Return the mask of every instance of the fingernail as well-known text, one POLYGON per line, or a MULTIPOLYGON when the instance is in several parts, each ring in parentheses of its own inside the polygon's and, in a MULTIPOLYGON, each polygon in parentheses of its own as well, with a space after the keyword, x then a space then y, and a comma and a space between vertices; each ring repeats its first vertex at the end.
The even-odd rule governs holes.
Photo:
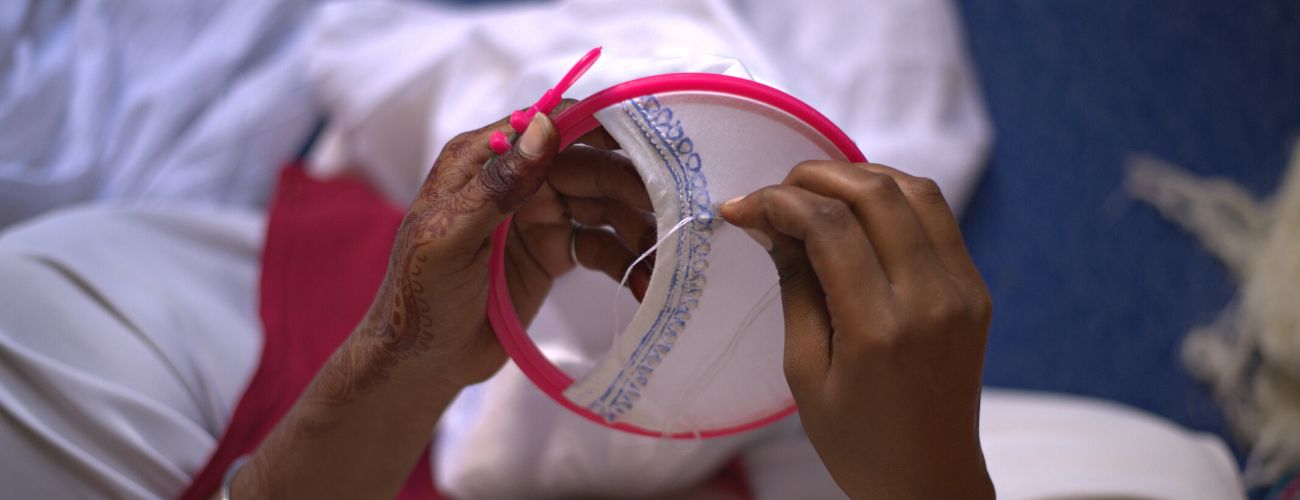
POLYGON ((773 247, 773 240, 761 231, 749 228, 743 228, 744 232, 748 235, 767 251, 771 251, 773 247))
POLYGON ((527 158, 537 158, 541 156, 546 143, 547 136, 551 127, 550 120, 542 113, 538 113, 534 115, 527 128, 520 138, 517 144, 520 153, 527 158))
POLYGON ((733 206, 741 202, 747 195, 735 197, 728 200, 723 203, 723 207, 733 206))

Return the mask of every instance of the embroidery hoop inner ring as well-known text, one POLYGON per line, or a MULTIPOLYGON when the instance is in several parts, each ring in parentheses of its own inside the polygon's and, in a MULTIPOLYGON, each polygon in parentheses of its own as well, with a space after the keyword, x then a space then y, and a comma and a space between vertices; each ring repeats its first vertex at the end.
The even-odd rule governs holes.
MULTIPOLYGON (((851 162, 866 162, 866 158, 849 137, 830 120, 807 104, 784 92, 751 80, 711 73, 674 73, 636 79, 609 87, 565 109, 554 121, 560 136, 561 150, 569 146, 580 137, 601 125, 595 118, 596 112, 621 102, 646 95, 690 91, 718 93, 750 99, 771 106, 787 113, 811 127, 830 141, 851 162)), ((564 396, 564 391, 575 381, 549 361, 530 337, 519 319, 510 297, 505 270, 505 245, 513 217, 507 219, 494 230, 490 260, 489 291, 487 310, 490 323, 505 352, 527 377, 550 398, 569 410, 601 426, 644 436, 686 439, 718 437, 757 429, 797 412, 794 404, 757 419, 737 425, 687 432, 665 433, 622 422, 609 422, 592 411, 575 403, 564 396)))

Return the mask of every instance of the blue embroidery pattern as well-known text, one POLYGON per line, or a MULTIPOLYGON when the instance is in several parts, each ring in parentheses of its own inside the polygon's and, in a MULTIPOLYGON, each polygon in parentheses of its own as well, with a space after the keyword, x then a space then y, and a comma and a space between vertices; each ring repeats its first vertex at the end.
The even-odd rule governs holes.
POLYGON ((589 409, 611 422, 632 408, 657 367, 671 350, 690 318, 702 295, 714 221, 705 176, 701 173, 702 159, 680 121, 675 119, 671 108, 663 104, 652 94, 623 102, 623 109, 638 126, 645 137, 656 149, 667 172, 675 183, 682 217, 693 217, 697 221, 688 227, 694 230, 680 232, 676 244, 676 259, 667 297, 655 320, 614 380, 598 399, 588 405, 589 409))

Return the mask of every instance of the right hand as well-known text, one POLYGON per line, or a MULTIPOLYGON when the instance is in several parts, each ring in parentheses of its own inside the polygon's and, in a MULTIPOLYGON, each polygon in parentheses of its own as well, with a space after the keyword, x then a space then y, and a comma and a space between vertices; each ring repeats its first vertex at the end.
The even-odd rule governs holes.
POLYGON ((884 166, 830 162, 806 162, 796 166, 782 183, 724 203, 722 216, 744 229, 768 250, 779 272, 786 333, 784 360, 786 376, 808 436, 837 484, 854 498, 991 498, 994 492, 983 460, 978 429, 982 363, 991 313, 989 294, 963 243, 956 221, 935 183, 884 166))

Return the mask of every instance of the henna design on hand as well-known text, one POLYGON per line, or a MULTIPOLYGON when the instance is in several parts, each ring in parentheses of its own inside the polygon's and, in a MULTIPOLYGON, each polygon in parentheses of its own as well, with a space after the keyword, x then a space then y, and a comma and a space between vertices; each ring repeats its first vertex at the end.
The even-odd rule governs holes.
POLYGON ((445 236, 460 216, 480 208, 446 186, 465 183, 454 177, 472 178, 463 164, 465 158, 473 155, 469 139, 459 139, 448 144, 423 187, 413 207, 403 220, 396 237, 388 271, 373 305, 355 335, 331 357, 308 393, 310 399, 329 404, 343 404, 357 394, 366 394, 388 379, 390 370, 402 361, 429 350, 435 337, 432 306, 426 293, 426 280, 432 272, 429 251, 434 242, 445 236))

